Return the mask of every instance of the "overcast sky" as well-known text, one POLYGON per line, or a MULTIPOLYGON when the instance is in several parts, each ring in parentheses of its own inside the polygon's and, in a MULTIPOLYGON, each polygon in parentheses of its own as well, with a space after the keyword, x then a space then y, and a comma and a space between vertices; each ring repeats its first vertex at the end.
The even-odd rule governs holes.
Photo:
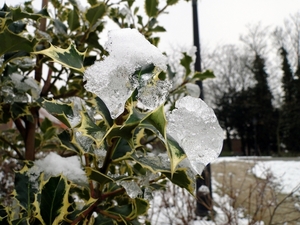
MULTIPOLYGON (((282 25, 284 19, 300 10, 300 0, 199 0, 198 3, 200 29, 200 33, 202 45, 206 45, 213 47, 219 44, 232 44, 238 42, 239 38, 239 35, 245 33, 247 24, 255 24, 261 21, 263 25, 282 25)), ((170 46, 182 45, 187 46, 192 45, 193 41, 192 30, 192 3, 181 0, 178 4, 168 9, 169 15, 163 15, 159 20, 164 25, 168 32, 166 34, 162 35, 161 46, 164 50, 170 46)), ((9 5, 13 5, 25 1, 23 0, 0 0, 0 6, 5 2, 9 5)), ((34 0, 38 6, 41 5, 42 0, 34 0)))

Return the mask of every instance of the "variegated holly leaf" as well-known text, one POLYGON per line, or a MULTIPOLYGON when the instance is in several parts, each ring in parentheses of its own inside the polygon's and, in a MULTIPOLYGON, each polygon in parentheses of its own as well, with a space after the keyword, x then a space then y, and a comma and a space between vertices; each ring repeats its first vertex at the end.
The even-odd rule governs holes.
POLYGON ((47 56, 54 60, 54 62, 56 62, 72 69, 76 70, 80 72, 84 72, 84 62, 85 52, 82 53, 78 51, 74 45, 70 45, 67 49, 62 49, 62 48, 51 45, 52 46, 47 49, 41 51, 35 52, 33 53, 38 54, 42 54, 47 56))

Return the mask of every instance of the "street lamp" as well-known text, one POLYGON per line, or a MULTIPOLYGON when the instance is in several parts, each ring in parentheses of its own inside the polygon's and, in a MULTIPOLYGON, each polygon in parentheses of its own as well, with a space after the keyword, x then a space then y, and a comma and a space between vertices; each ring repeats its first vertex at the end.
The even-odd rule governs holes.
MULTIPOLYGON (((212 198, 211 175, 211 171, 210 164, 206 166, 206 167, 202 173, 202 178, 197 178, 196 183, 196 190, 197 202, 196 215, 200 216, 201 217, 208 216, 212 208, 212 198), (210 193, 204 192, 202 191, 204 186, 205 188, 206 186, 205 190, 208 189, 210 193)), ((202 68, 201 69, 200 38, 199 32, 198 15, 198 9, 197 0, 192 0, 193 23, 193 29, 194 45, 195 45, 197 49, 196 54, 195 71, 201 72, 202 68)), ((199 85, 200 91, 200 98, 204 100, 203 86, 202 81, 198 81, 197 84, 199 85)))

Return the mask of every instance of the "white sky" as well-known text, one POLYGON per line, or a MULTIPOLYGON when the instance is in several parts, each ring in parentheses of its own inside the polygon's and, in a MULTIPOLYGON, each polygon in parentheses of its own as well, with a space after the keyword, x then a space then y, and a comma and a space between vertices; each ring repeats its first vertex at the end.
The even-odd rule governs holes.
MULTIPOLYGON (((198 0, 199 17, 200 27, 200 33, 202 45, 206 45, 213 47, 219 44, 233 44, 238 42, 240 34, 245 33, 247 24, 255 24, 260 21, 262 21, 262 25, 281 25, 284 19, 300 10, 300 0, 198 0)), ((168 32, 162 35, 161 43, 160 47, 164 50, 172 46, 187 46, 192 45, 193 41, 192 20, 192 3, 182 0, 176 5, 169 8, 169 15, 163 15, 159 20, 160 23, 165 26, 168 32)), ((1 7, 5 1, 9 5, 14 5, 25 0, 0 0, 0 5, 1 7)), ((41 5, 42 0, 33 0, 39 5, 41 5)))

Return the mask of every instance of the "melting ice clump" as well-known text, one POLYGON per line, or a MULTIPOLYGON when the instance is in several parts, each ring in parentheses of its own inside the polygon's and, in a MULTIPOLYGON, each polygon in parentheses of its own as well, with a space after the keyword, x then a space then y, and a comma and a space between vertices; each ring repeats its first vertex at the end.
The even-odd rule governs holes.
POLYGON ((221 151, 223 143, 223 131, 219 124, 217 119, 212 109, 206 105, 206 103, 200 99, 189 96, 186 96, 176 102, 175 109, 167 115, 168 124, 167 127, 167 133, 173 137, 184 150, 193 169, 200 175, 205 166, 217 158, 221 151))
POLYGON ((103 61, 97 62, 86 70, 84 75, 87 82, 85 86, 86 89, 96 94, 107 106, 113 119, 117 118, 124 110, 125 103, 135 89, 141 90, 138 96, 142 106, 148 109, 152 109, 162 104, 168 91, 161 91, 161 86, 164 86, 164 90, 169 88, 170 84, 167 82, 159 81, 154 83, 158 86, 153 93, 153 88, 150 84, 153 79, 149 74, 142 74, 142 78, 134 75, 135 71, 152 64, 161 70, 166 70, 167 59, 156 47, 146 40, 144 36, 135 29, 123 29, 110 31, 108 35, 108 40, 105 47, 109 54, 103 61), (152 97, 156 92, 160 99, 154 98, 153 101, 148 102, 150 92, 152 97), (165 86, 159 82, 162 82, 166 84, 165 86), (145 89, 146 86, 151 89, 145 89))

